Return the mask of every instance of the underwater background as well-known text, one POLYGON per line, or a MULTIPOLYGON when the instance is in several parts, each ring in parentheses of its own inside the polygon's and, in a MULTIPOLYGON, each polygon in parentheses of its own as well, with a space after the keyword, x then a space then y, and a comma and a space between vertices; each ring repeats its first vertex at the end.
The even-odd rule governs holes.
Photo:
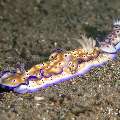
MULTIPOLYGON (((74 38, 80 38, 80 34, 85 34, 89 37, 102 41, 112 28, 112 24, 113 20, 120 17, 120 0, 28 0, 0 0, 0 70, 8 70, 15 69, 17 63, 24 64, 26 69, 47 60, 49 56, 53 49, 57 48, 61 48, 67 50, 72 50, 81 46, 74 38)), ((82 77, 78 77, 53 86, 31 94, 25 94, 23 95, 11 92, 5 91, 1 88, 0 91, 0 118, 4 120, 119 120, 120 118, 120 53, 117 58, 113 61, 109 62, 101 67, 93 69, 82 77)))

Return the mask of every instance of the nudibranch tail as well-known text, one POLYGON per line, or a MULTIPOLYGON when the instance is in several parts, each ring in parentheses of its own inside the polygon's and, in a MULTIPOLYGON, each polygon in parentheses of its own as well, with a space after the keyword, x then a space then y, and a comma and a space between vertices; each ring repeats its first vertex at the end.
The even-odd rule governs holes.
MULTIPOLYGON (((113 26, 119 26, 120 24, 120 19, 119 18, 115 20, 114 18, 113 22, 113 26)), ((114 29, 116 29, 115 27, 114 29)), ((117 27, 117 29, 118 29, 118 28, 117 27)))
POLYGON ((110 43, 104 42, 100 42, 100 47, 101 51, 108 53, 116 53, 117 51, 116 47, 112 44, 110 43))
POLYGON ((103 42, 100 42, 100 47, 96 47, 96 42, 93 38, 88 38, 84 35, 82 35, 81 39, 76 39, 80 41, 78 41, 82 46, 82 48, 78 48, 74 50, 70 51, 67 51, 59 49, 54 51, 50 56, 48 61, 37 65, 34 65, 33 67, 26 71, 23 69, 17 69, 16 72, 6 71, 2 72, 0 76, 0 86, 7 89, 11 89, 16 92, 19 93, 28 93, 38 91, 39 89, 44 88, 75 77, 79 75, 79 76, 83 75, 87 72, 93 67, 97 67, 110 60, 112 60, 116 57, 117 53, 117 52, 120 48, 120 21, 118 20, 113 23, 113 28, 111 33, 105 38, 103 42))
POLYGON ((114 39, 111 39, 111 43, 115 45, 116 49, 119 50, 120 48, 120 20, 116 20, 113 24, 113 31, 115 32, 114 35, 115 33, 114 39))
POLYGON ((113 22, 113 27, 111 32, 109 33, 111 34, 108 34, 103 43, 102 41, 100 44, 100 49, 105 52, 112 53, 116 53, 120 48, 120 20, 117 20, 113 22))

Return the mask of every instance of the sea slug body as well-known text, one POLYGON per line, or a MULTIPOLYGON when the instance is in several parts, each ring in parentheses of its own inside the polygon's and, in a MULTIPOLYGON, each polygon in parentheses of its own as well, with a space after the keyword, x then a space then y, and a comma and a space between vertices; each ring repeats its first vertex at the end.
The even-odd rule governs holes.
POLYGON ((93 67, 95 67, 107 62, 109 60, 111 60, 116 57, 117 53, 120 49, 120 21, 118 20, 113 23, 113 28, 111 32, 104 40, 104 41, 99 43, 99 47, 96 47, 96 41, 91 38, 87 38, 84 34, 82 37, 82 40, 79 41, 83 48, 78 48, 74 50, 70 51, 61 50, 59 49, 54 51, 50 56, 48 61, 40 64, 35 65, 30 69, 26 71, 22 72, 19 69, 15 71, 17 72, 5 71, 1 72, 0 79, 0 86, 7 89, 13 90, 14 92, 23 93, 28 93, 37 91, 42 88, 45 88, 54 84, 68 80, 75 77, 79 75, 79 76, 83 75, 87 72, 93 67))

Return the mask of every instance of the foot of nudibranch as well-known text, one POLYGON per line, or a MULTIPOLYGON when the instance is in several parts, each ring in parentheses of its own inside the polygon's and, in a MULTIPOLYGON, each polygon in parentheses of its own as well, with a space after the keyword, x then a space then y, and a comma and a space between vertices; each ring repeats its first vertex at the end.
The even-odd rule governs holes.
POLYGON ((117 51, 120 51, 120 41, 115 47, 117 51))

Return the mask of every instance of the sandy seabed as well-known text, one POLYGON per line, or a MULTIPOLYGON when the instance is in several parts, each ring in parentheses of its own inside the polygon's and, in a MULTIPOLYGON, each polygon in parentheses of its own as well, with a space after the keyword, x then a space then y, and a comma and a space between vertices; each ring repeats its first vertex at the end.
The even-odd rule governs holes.
MULTIPOLYGON (((56 48, 61 48, 67 50, 71 50, 80 47, 79 43, 73 38, 80 38, 80 34, 86 33, 87 35, 92 37, 96 39, 102 40, 105 36, 111 29, 112 20, 117 18, 120 14, 120 1, 118 0, 78 0, 13 0, 1 0, 0 3, 0 69, 14 69, 16 63, 23 63, 27 69, 34 65, 47 60, 52 50, 56 48)), ((75 78, 42 90, 32 94, 23 94, 25 95, 5 91, 1 88, 0 101, 0 119, 7 120, 119 120, 120 118, 120 55, 118 55, 117 60, 111 61, 99 68, 94 68, 88 73, 81 77, 75 78)))

